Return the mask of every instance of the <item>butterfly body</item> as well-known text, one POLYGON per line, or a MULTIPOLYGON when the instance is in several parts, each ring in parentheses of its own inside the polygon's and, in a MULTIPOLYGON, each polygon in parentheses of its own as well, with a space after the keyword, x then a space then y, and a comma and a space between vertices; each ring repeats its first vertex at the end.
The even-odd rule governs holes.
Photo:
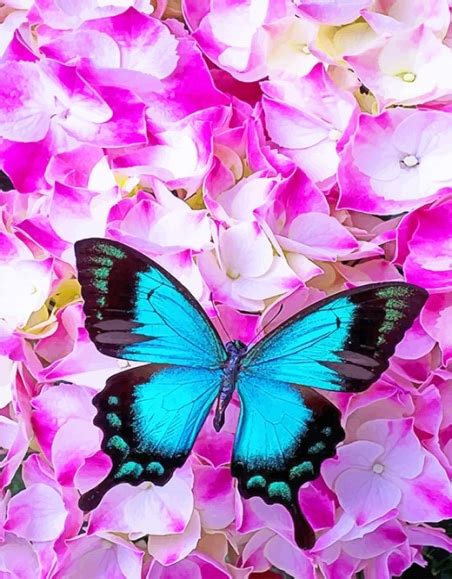
POLYGON ((224 364, 224 375, 221 384, 220 390, 217 399, 216 409, 214 419, 214 428, 218 433, 224 424, 224 417, 226 409, 232 398, 236 385, 242 359, 246 356, 247 350, 247 346, 238 340, 232 340, 225 345, 225 350, 227 354, 227 358, 224 364))
POLYGON ((148 257, 118 242, 102 239, 89 239, 77 242, 75 249, 89 335, 101 353, 146 364, 109 377, 105 388, 92 399, 98 411, 94 422, 103 432, 102 450, 110 456, 113 466, 106 478, 80 498, 79 505, 84 511, 95 508, 109 489, 120 483, 139 484, 146 480, 162 486, 187 459, 211 408, 215 403, 214 428, 218 432, 224 424, 225 412, 236 389, 241 408, 230 468, 243 498, 261 497, 267 504, 283 504, 293 519, 296 543, 302 548, 312 548, 316 536, 299 507, 298 492, 303 484, 316 478, 324 459, 334 456, 337 444, 345 437, 338 409, 315 389, 343 392, 359 392, 369 387, 387 368, 396 346, 419 313, 427 297, 425 290, 402 282, 389 282, 356 288, 326 298, 293 316, 250 348, 236 339, 223 345, 216 330, 197 301, 181 283, 148 257))

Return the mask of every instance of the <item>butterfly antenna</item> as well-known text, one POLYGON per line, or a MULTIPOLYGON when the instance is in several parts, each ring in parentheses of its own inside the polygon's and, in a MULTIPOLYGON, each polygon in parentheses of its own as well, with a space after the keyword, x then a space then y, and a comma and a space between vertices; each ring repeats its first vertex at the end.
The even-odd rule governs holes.
POLYGON ((281 303, 278 310, 274 315, 261 329, 256 335, 253 339, 248 346, 249 349, 252 346, 254 342, 259 340, 260 336, 264 333, 266 329, 276 318, 281 312, 285 304, 281 303))
POLYGON ((223 323, 218 310, 213 299, 212 292, 210 295, 210 300, 219 322, 222 328, 230 341, 232 341, 232 339, 229 333, 223 323))

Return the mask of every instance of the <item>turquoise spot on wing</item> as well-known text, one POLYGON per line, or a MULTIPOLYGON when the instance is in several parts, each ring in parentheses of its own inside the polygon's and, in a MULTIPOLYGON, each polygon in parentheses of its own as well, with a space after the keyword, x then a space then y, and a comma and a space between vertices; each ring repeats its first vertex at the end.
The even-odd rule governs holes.
POLYGON ((249 490, 254 489, 265 488, 266 484, 266 480, 263 476, 257 475, 252 477, 247 481, 246 485, 249 490))
POLYGON ((108 404, 112 406, 117 406, 119 403, 119 398, 116 396, 109 396, 108 399, 108 404))
POLYGON ((106 256, 109 256, 117 259, 121 259, 125 257, 126 256, 124 252, 122 250, 115 246, 108 244, 107 244, 102 243, 98 245, 99 250, 106 256))
POLYGON ((397 298, 409 296, 412 293, 411 288, 404 286, 397 286, 395 287, 390 287, 382 288, 377 291, 377 295, 384 299, 397 298))
POLYGON ((94 280, 94 284, 97 289, 102 292, 107 292, 108 290, 108 284, 107 280, 98 278, 94 280))
POLYGON ((294 480, 306 476, 310 476, 314 474, 314 470, 313 465, 310 461, 305 461, 297 465, 290 470, 289 475, 290 480, 294 480))
POLYGON ((99 255, 93 255, 89 257, 91 262, 101 266, 110 268, 112 267, 114 262, 113 261, 110 257, 99 255))
POLYGON ((97 299, 97 303, 100 308, 101 308, 105 307, 106 303, 106 299, 105 295, 100 295, 97 299))
POLYGON ((131 477, 138 478, 143 472, 143 468, 140 464, 133 461, 130 461, 123 464, 115 474, 113 478, 120 478, 128 476, 133 476, 131 477))
POLYGON ((268 487, 268 493, 269 497, 286 501, 292 501, 292 493, 290 488, 288 484, 284 482, 272 482, 268 487))
POLYGON ((308 448, 308 453, 311 454, 316 454, 321 452, 326 448, 326 444, 324 442, 320 441, 308 448))
POLYGON ((145 471, 151 475, 155 475, 160 476, 164 474, 165 470, 163 466, 160 462, 154 461, 148 464, 145 471))
POLYGON ((403 312, 399 310, 393 309, 388 309, 385 314, 385 321, 392 322, 396 322, 399 320, 404 318, 405 316, 403 312))
POLYGON ((326 426, 320 431, 326 436, 330 436, 332 433, 332 428, 328 426, 326 426))
POLYGON ((118 435, 115 435, 109 439, 106 445, 108 449, 112 450, 116 450, 120 452, 124 455, 128 455, 130 448, 123 438, 118 435))
POLYGON ((122 426, 122 422, 118 415, 114 413, 107 413, 106 418, 107 421, 109 425, 113 428, 119 428, 122 426))

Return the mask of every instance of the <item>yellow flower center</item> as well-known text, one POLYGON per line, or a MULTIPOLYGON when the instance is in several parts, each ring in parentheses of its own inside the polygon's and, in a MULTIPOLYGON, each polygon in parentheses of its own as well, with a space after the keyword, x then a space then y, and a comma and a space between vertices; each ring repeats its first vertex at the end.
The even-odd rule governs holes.
POLYGON ((416 79, 416 74, 415 74, 412 72, 406 72, 402 74, 401 77, 404 82, 411 83, 415 81, 416 79))

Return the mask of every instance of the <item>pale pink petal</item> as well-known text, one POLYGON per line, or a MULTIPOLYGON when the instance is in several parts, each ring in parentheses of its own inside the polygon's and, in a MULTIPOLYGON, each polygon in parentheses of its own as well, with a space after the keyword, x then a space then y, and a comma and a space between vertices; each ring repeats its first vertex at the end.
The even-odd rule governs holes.
POLYGON ((106 531, 113 531, 127 533, 158 535, 164 535, 182 533, 186 527, 192 515, 194 502, 191 488, 190 473, 189 469, 185 468, 176 473, 165 486, 160 487, 149 483, 144 483, 137 487, 125 484, 118 485, 109 491, 92 515, 89 528, 90 534, 106 531), (176 495, 178 500, 173 500, 176 495))
POLYGON ((41 570, 38 555, 30 543, 26 540, 16 536, 12 533, 6 533, 5 537, 5 541, 0 544, 0 574, 6 578, 11 577, 23 579, 36 579, 41 570))
POLYGON ((61 384, 56 387, 44 388, 40 394, 32 402, 34 410, 32 416, 32 421, 34 432, 44 453, 50 461, 51 457, 51 448, 54 439, 59 429, 70 419, 84 419, 87 427, 95 415, 95 410, 91 403, 91 399, 93 393, 82 387, 70 384, 61 384))
POLYGON ((358 243, 351 233, 334 218, 323 213, 310 212, 300 215, 293 220, 289 228, 287 241, 281 244, 283 248, 299 252, 313 259, 329 260, 333 260, 342 255, 348 254, 359 247, 358 243))
POLYGON ((101 537, 83 535, 66 543, 67 547, 64 555, 60 558, 54 578, 59 579, 76 579, 82 577, 108 577, 112 579, 138 579, 141 575, 141 563, 143 556, 143 552, 119 537, 105 534, 101 537))
POLYGON ((27 539, 37 541, 51 541, 57 539, 63 531, 66 519, 68 514, 61 496, 55 489, 43 484, 35 484, 15 495, 9 503, 7 520, 5 524, 5 528, 27 539))
POLYGON ((379 474, 372 471, 365 471, 352 468, 339 475, 334 483, 334 487, 340 503, 346 512, 352 515, 355 519, 358 525, 362 525, 368 522, 376 519, 384 515, 399 504, 402 496, 400 489, 393 483, 385 479, 379 474))
POLYGON ((171 565, 188 556, 196 547, 201 535, 201 525, 200 516, 198 512, 194 510, 188 524, 182 532, 177 534, 157 536, 149 537, 148 544, 148 551, 157 561, 163 565, 171 565))
POLYGON ((302 550, 293 546, 276 534, 275 536, 268 541, 264 549, 265 556, 275 567, 285 572, 294 577, 302 577, 308 579, 315 579, 315 568, 313 562, 306 556, 302 550))
POLYGON ((360 12, 366 8, 371 4, 371 0, 341 0, 340 3, 335 0, 294 0, 300 14, 322 23, 333 25, 348 23, 353 21, 360 16, 360 12))
POLYGON ((376 442, 384 441, 385 451, 383 455, 378 459, 384 467, 384 471, 388 476, 406 479, 410 479, 416 476, 421 472, 424 462, 424 457, 419 440, 416 436, 413 430, 413 419, 409 418, 404 420, 386 420, 382 419, 366 422, 359 427, 356 434, 361 438, 376 442))
POLYGON ((273 250, 270 242, 260 227, 255 223, 240 223, 220 232, 220 255, 223 267, 232 279, 244 276, 247 278, 260 276, 266 273, 269 269, 273 261, 273 250))
POLYGON ((357 440, 357 441, 341 446, 337 450, 337 457, 325 461, 322 465, 322 476, 329 487, 333 489, 337 477, 351 468, 357 468, 369 473, 374 463, 384 452, 384 448, 381 444, 364 440, 357 440))

